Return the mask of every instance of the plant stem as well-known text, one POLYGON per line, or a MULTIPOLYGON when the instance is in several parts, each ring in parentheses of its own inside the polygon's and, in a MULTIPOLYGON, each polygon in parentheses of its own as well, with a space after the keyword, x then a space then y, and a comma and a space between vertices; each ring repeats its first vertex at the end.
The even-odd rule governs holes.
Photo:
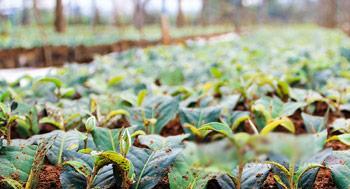
POLYGON ((84 149, 88 148, 87 147, 88 139, 88 132, 86 132, 86 139, 84 139, 84 149))
POLYGON ((241 187, 241 180, 243 173, 244 163, 242 162, 240 162, 238 168, 238 177, 237 175, 238 179, 239 182, 237 184, 237 189, 240 189, 241 187))
POLYGON ((87 184, 86 189, 91 189, 96 175, 97 175, 97 170, 95 166, 93 169, 93 171, 92 175, 87 178, 87 184))
POLYGON ((249 124, 254 132, 255 135, 259 135, 259 133, 256 126, 254 124, 251 120, 252 119, 248 119, 249 124))
POLYGON ((6 136, 7 144, 10 145, 11 143, 11 132, 12 122, 10 122, 9 124, 8 122, 7 128, 7 132, 6 136))

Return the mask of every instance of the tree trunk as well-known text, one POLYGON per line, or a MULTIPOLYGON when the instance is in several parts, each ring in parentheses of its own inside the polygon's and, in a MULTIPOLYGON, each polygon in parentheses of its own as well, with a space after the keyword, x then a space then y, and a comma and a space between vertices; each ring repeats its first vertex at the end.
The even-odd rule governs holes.
POLYGON ((30 24, 30 11, 28 7, 26 5, 27 0, 26 2, 26 0, 22 0, 22 17, 21 21, 22 25, 26 25, 30 24))
POLYGON ((93 13, 94 11, 93 24, 94 26, 101 25, 101 19, 99 10, 97 4, 96 0, 93 0, 93 13))
POLYGON ((207 26, 208 23, 207 16, 208 18, 207 11, 209 4, 209 0, 202 0, 202 4, 201 15, 201 20, 200 18, 201 22, 200 20, 202 26, 207 26))
POLYGON ((120 19, 119 21, 119 16, 118 11, 117 2, 116 0, 112 0, 113 10, 113 22, 115 26, 119 27, 121 24, 120 19))
POLYGON ((243 4, 242 0, 239 0, 237 4, 236 9, 234 21, 235 31, 236 33, 240 33, 241 31, 241 25, 243 17, 244 10, 243 9, 243 4))
POLYGON ((165 44, 169 44, 170 42, 170 38, 169 25, 167 12, 166 7, 165 0, 162 0, 162 5, 161 22, 161 28, 162 38, 162 42, 165 44))
POLYGON ((65 32, 66 26, 66 22, 64 17, 63 6, 62 0, 56 0, 55 18, 55 22, 54 23, 55 27, 55 31, 59 33, 61 33, 65 32))
POLYGON ((176 20, 176 23, 177 27, 182 27, 184 26, 186 21, 185 22, 185 18, 182 8, 182 0, 178 0, 178 12, 176 20))
POLYGON ((142 36, 143 34, 143 28, 145 21, 145 15, 146 13, 145 8, 149 1, 150 0, 143 0, 145 1, 139 0, 134 0, 134 6, 133 21, 134 25, 139 31, 142 36))
POLYGON ((269 1, 271 0, 262 0, 262 2, 260 6, 259 5, 258 16, 258 23, 261 24, 265 24, 269 22, 269 15, 268 11, 269 7, 269 1))
POLYGON ((330 28, 333 28, 337 26, 337 1, 335 0, 320 0, 319 3, 319 10, 320 12, 319 19, 320 17, 319 24, 322 26, 330 28))
POLYGON ((350 1, 348 0, 342 0, 341 2, 337 1, 341 4, 339 4, 340 14, 340 23, 337 24, 341 24, 341 29, 350 36, 350 5, 350 1))

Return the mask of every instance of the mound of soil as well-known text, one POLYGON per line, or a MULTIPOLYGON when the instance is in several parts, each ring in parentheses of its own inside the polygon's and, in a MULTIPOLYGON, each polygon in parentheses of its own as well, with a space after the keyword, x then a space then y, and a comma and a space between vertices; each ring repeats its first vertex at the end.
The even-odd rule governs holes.
POLYGON ((57 189, 61 188, 60 177, 61 169, 62 171, 61 167, 54 166, 50 165, 44 165, 42 170, 39 175, 39 180, 38 184, 37 189, 49 189, 47 188, 53 189, 57 189))

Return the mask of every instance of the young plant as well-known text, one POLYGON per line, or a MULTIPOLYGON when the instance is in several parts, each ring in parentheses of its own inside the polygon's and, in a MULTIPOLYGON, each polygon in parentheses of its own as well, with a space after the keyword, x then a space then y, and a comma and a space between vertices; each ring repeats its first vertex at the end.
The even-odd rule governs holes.
POLYGON ((205 124, 200 127, 197 131, 201 133, 201 135, 206 135, 210 133, 207 131, 214 131, 225 136, 234 146, 237 152, 237 156, 238 166, 237 176, 233 178, 237 188, 240 189, 241 187, 241 182, 243 173, 243 169, 246 163, 253 159, 256 154, 252 155, 251 151, 252 152, 257 152, 256 149, 251 149, 252 146, 254 148, 256 142, 258 138, 255 136, 250 135, 246 133, 238 133, 234 134, 229 126, 225 124, 216 122, 212 122, 212 123, 205 124))
POLYGON ((0 104, 0 130, 1 134, 6 136, 6 139, 9 146, 11 143, 11 128, 16 125, 16 121, 20 120, 24 122, 25 118, 19 115, 15 114, 14 110, 16 109, 18 104, 15 102, 14 101, 11 105, 11 106, 1 103, 0 104))
POLYGON ((289 167, 287 168, 281 164, 278 163, 273 161, 266 161, 265 163, 275 166, 277 168, 287 177, 288 183, 284 183, 280 176, 276 175, 273 176, 274 180, 280 184, 284 189, 298 189, 300 188, 298 185, 301 179, 308 170, 319 168, 325 168, 325 166, 321 164, 311 163, 304 166, 300 166, 296 171, 295 168, 295 161, 294 159, 291 163, 290 161, 289 167))
POLYGON ((95 179, 99 172, 102 168, 108 165, 113 164, 114 170, 121 174, 121 178, 122 182, 121 184, 121 188, 125 189, 129 187, 133 180, 132 176, 133 174, 133 166, 129 160, 119 153, 112 151, 106 151, 102 152, 91 152, 91 156, 94 163, 92 169, 84 163, 80 161, 67 161, 62 164, 65 166, 69 166, 73 168, 77 172, 85 177, 86 181, 86 189, 90 189, 93 188, 95 179))
POLYGON ((97 121, 95 117, 96 116, 90 116, 86 121, 85 123, 86 135, 84 138, 84 149, 88 148, 87 147, 88 137, 91 132, 99 125, 97 125, 97 121))
POLYGON ((306 188, 313 184, 315 176, 318 168, 326 168, 322 164, 327 157, 333 152, 329 149, 322 150, 325 143, 327 134, 325 131, 321 133, 298 136, 282 133, 271 133, 266 139, 266 143, 264 144, 270 151, 269 160, 264 163, 274 166, 277 170, 273 171, 275 181, 281 185, 285 189, 298 189, 302 184, 302 188, 306 188))
POLYGON ((255 116, 255 120, 259 130, 262 135, 266 135, 277 127, 281 126, 293 133, 295 132, 295 127, 292 121, 287 117, 292 115, 298 109, 305 106, 305 103, 299 102, 291 102, 283 103, 279 98, 275 97, 274 98, 268 97, 263 97, 255 102, 252 108, 252 110, 255 116))

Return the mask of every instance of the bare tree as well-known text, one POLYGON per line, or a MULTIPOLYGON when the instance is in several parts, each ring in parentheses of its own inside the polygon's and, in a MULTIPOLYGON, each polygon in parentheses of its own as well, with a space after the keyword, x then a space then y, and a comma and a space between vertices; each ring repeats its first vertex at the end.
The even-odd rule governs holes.
POLYGON ((240 33, 241 31, 241 25, 243 17, 244 11, 243 2, 242 0, 238 0, 236 4, 234 23, 235 28, 235 32, 240 33))
POLYGON ((55 27, 55 31, 59 33, 61 33, 65 32, 66 28, 66 23, 64 15, 63 3, 62 0, 56 0, 55 17, 55 21, 54 23, 55 27))
POLYGON ((30 10, 27 6, 26 2, 28 1, 26 0, 22 0, 22 16, 21 21, 22 25, 26 25, 30 24, 30 10))
POLYGON ((151 1, 149 0, 133 0, 134 5, 133 22, 136 28, 139 30, 142 35, 143 31, 143 27, 145 22, 145 16, 146 12, 145 9, 146 5, 151 1))
POLYGON ((116 0, 111 0, 113 7, 113 22, 115 26, 120 26, 121 24, 119 19, 119 15, 118 11, 117 2, 116 0))
POLYGON ((182 8, 182 2, 183 2, 182 0, 178 0, 178 11, 177 15, 176 22, 177 27, 182 27, 184 26, 186 21, 185 18, 182 8))
POLYGON ((202 4, 201 13, 200 22, 202 26, 206 26, 208 23, 208 15, 207 11, 208 13, 209 4, 209 0, 202 0, 202 4))
POLYGON ((92 0, 92 5, 94 14, 93 19, 93 24, 94 26, 101 25, 101 19, 99 10, 97 5, 97 1, 96 0, 92 0))
POLYGON ((258 8, 258 15, 257 13, 258 18, 257 19, 259 23, 264 23, 268 22, 269 18, 269 16, 268 12, 270 0, 262 0, 262 1, 258 8))
POLYGON ((333 28, 337 26, 337 0, 320 0, 319 3, 319 24, 322 26, 326 27, 333 28))
POLYGON ((165 0, 162 0, 162 4, 161 17, 161 29, 162 37, 162 41, 164 44, 168 44, 170 41, 170 37, 169 26, 168 17, 167 13, 165 0))

